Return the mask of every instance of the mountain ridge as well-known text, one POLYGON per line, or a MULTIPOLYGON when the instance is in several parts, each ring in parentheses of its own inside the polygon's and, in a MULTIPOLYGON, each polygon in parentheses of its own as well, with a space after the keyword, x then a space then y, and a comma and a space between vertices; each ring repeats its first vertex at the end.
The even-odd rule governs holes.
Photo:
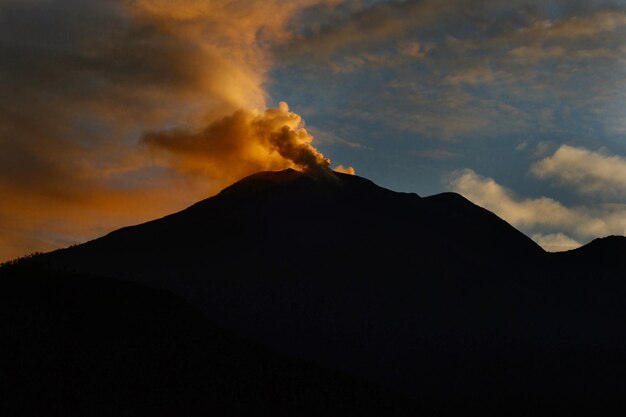
MULTIPOLYGON (((202 200, 176 213, 170 214, 158 219, 135 225, 123 227, 104 236, 85 243, 101 239, 116 233, 140 226, 156 222, 196 210, 220 198, 237 196, 247 198, 247 192, 259 194, 276 188, 287 187, 299 182, 308 182, 309 187, 322 184, 321 188, 337 191, 344 191, 343 186, 347 184, 353 193, 365 190, 407 199, 417 199, 435 202, 438 207, 442 205, 457 205, 462 204, 468 207, 475 208, 502 222, 507 224, 509 228, 520 234, 516 229, 492 213, 476 205, 458 193, 446 192, 426 197, 421 197, 415 193, 406 193, 392 191, 379 186, 370 180, 358 176, 334 172, 339 181, 329 181, 326 177, 319 178, 291 169, 281 171, 269 171, 253 174, 244 178, 225 188, 217 194, 202 200)), ((524 234, 526 241, 532 246, 538 248, 540 247, 524 234)), ((53 252, 65 251, 64 248, 53 252)), ((305 192, 312 191, 306 188, 305 192)))
MULTIPOLYGON (((606 404, 621 404, 618 393, 626 387, 613 372, 626 364, 626 339, 614 331, 626 316, 626 283, 620 259, 600 259, 593 249, 552 255, 496 215, 451 192, 429 197, 386 190, 365 179, 339 174, 339 183, 290 170, 252 175, 219 193, 171 216, 116 231, 95 241, 38 257, 49 267, 102 275, 169 290, 197 308, 212 321, 272 350, 355 375, 409 396, 431 411, 450 416, 461 410, 526 416, 534 406, 544 407, 547 415, 567 409, 592 409, 599 399, 609 395, 606 404), (606 351, 611 352, 615 362, 607 362, 606 351)), ((622 239, 610 239, 599 245, 614 247, 622 239)))

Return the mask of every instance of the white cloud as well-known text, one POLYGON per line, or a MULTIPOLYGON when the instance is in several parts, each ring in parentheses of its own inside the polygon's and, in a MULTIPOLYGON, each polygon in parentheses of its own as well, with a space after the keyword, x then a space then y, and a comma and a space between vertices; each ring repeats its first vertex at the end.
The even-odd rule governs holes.
POLYGON ((533 235, 532 239, 545 249, 547 251, 552 252, 565 251, 577 248, 583 245, 582 243, 577 241, 566 235, 562 233, 555 233, 544 235, 538 233, 533 235))
POLYGON ((509 191, 490 178, 483 177, 470 170, 465 170, 453 174, 451 184, 453 190, 462 194, 475 203, 496 213, 515 226, 528 227, 539 225, 551 225, 566 226, 572 224, 578 216, 576 213, 552 199, 544 197, 535 199, 518 199, 509 191))
POLYGON ((563 144, 552 156, 544 158, 531 166, 531 172, 540 179, 555 179, 561 183, 571 186, 579 192, 586 194, 613 196, 617 195, 622 196, 626 195, 626 159, 621 157, 574 147, 563 144))
POLYGON ((626 205, 617 204, 603 205, 597 208, 591 208, 583 206, 567 207, 555 200, 547 197, 533 198, 520 198, 513 193, 490 178, 481 176, 470 169, 454 172, 450 178, 451 188, 477 204, 495 213, 514 226, 533 237, 540 244, 550 251, 556 243, 573 248, 573 244, 578 241, 588 241, 594 238, 615 234, 620 235, 626 234, 626 205), (567 242, 562 236, 570 238, 567 242))

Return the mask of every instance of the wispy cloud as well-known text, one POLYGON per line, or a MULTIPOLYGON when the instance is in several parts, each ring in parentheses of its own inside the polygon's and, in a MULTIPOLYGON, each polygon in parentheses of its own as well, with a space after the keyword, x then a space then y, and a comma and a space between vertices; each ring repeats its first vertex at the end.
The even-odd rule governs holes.
POLYGON ((461 70, 450 75, 445 78, 445 82, 455 85, 465 84, 474 86, 485 83, 491 83, 495 81, 495 76, 492 70, 485 66, 477 66, 461 70))
POLYGON ((575 39, 592 37, 607 32, 613 32, 626 25, 626 13, 621 10, 612 10, 600 10, 587 15, 568 17, 554 21, 546 20, 541 20, 536 22, 530 27, 523 29, 523 32, 528 35, 541 37, 545 39, 556 38, 575 39))
MULTIPOLYGON (((377 113, 369 116, 388 123, 397 129, 446 140, 463 140, 469 137, 491 138, 497 136, 559 130, 577 132, 600 123, 618 129, 623 126, 622 117, 614 112, 605 112, 601 118, 593 111, 615 107, 615 100, 609 97, 603 100, 597 92, 610 79, 626 78, 623 68, 625 38, 624 7, 617 2, 554 2, 549 6, 540 1, 508 2, 504 9, 501 1, 474 1, 454 0, 447 2, 424 1, 384 2, 369 6, 364 2, 318 26, 303 30, 278 51, 280 58, 278 65, 298 70, 322 84, 330 82, 325 74, 330 70, 338 80, 346 80, 341 75, 350 74, 350 87, 361 77, 363 90, 351 100, 340 81, 330 87, 343 94, 341 111, 347 120, 354 114, 377 113), (363 96, 371 98, 377 105, 374 110, 363 96), (552 118, 544 117, 551 110, 552 118)), ((624 89, 614 82, 615 89, 624 89)))

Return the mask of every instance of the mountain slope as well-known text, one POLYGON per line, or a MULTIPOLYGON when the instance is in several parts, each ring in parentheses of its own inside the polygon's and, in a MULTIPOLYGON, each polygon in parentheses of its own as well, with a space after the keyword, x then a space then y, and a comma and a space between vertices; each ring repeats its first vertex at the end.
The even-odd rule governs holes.
MULTIPOLYGON (((174 263, 180 269, 179 261, 197 263, 210 260, 212 269, 224 274, 247 273, 261 275, 266 267, 275 275, 277 267, 289 268, 287 257, 324 263, 319 267, 343 268, 349 258, 358 258, 360 262, 350 267, 358 267, 368 262, 382 263, 365 256, 375 251, 379 258, 394 254, 404 262, 402 269, 406 271, 406 262, 413 260, 415 269, 446 267, 443 263, 457 268, 478 266, 495 268, 509 262, 518 262, 540 256, 544 253, 534 242, 491 213, 452 193, 425 198, 412 194, 397 193, 381 188, 362 178, 339 174, 337 183, 316 179, 293 170, 253 175, 226 189, 216 196, 203 201, 179 213, 142 225, 119 230, 105 237, 54 255, 55 259, 66 259, 71 263, 85 263, 90 268, 112 269, 118 274, 121 268, 114 264, 119 257, 134 257, 126 264, 131 268, 140 262, 142 271, 156 264, 150 258, 154 255, 164 255, 156 269, 160 270, 164 263, 174 263), (254 266, 238 260, 255 260, 254 266), (231 271, 232 268, 250 268, 245 271, 231 271), (105 259, 108 254, 115 254, 116 258, 105 259)), ((394 265, 376 265, 386 270, 394 265)), ((371 264, 363 271, 372 274, 371 264)))
MULTIPOLYGON (((528 238, 491 213, 452 193, 426 197, 389 191, 359 177, 337 174, 337 181, 320 180, 295 171, 256 174, 179 213, 149 223, 120 230, 83 245, 43 256, 48 265, 110 276, 168 289, 192 303, 214 322, 273 349, 346 371, 410 395, 426 409, 440 414, 475 411, 523 415, 598 408, 598 404, 620 404, 625 385, 615 372, 624 369, 626 339, 616 329, 622 328, 626 310, 618 297, 624 293, 623 271, 612 267, 580 268, 569 258, 579 259, 578 252, 565 256, 548 254, 528 238), (600 287, 588 274, 595 272, 606 284, 600 287)), ((583 263, 591 266, 595 255, 583 263)))

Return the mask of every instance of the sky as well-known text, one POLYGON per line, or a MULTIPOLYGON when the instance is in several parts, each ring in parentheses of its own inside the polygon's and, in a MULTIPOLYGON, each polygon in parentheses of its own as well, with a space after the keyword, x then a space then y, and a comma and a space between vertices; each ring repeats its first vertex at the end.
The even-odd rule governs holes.
POLYGON ((415 192, 423 196, 451 190, 494 212, 551 251, 572 249, 601 236, 626 232, 626 1, 423 0, 419 1, 333 0, 178 0, 0 0, 0 260, 80 243, 120 227, 153 219, 182 209, 251 173, 268 169, 330 167, 364 176, 391 190, 415 192))

